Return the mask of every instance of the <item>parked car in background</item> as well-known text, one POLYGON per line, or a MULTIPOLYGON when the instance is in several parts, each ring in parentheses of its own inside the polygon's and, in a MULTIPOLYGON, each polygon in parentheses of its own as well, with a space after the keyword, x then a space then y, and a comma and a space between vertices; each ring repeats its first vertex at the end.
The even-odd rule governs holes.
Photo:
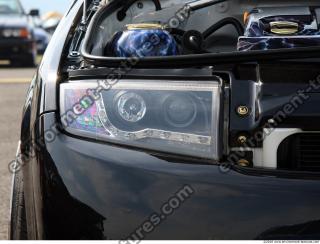
POLYGON ((0 0, 0 59, 10 60, 11 64, 15 66, 35 66, 36 62, 37 49, 36 45, 35 32, 34 26, 32 21, 32 17, 39 16, 39 10, 31 10, 27 15, 25 12, 19 0, 0 0))
POLYGON ((52 35, 56 29, 60 22, 63 16, 60 13, 56 12, 49 12, 43 16, 42 19, 42 28, 46 31, 52 35))

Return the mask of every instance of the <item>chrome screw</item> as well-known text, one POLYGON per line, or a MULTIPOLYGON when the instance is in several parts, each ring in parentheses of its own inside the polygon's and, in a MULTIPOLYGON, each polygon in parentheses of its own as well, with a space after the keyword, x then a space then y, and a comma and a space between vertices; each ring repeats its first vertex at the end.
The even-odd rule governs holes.
POLYGON ((249 161, 245 159, 242 159, 238 161, 238 165, 242 167, 246 167, 250 166, 250 162, 249 161))
POLYGON ((247 141, 247 137, 243 135, 238 137, 238 142, 241 144, 245 144, 247 141))
POLYGON ((237 111, 238 115, 243 116, 247 116, 249 114, 250 110, 247 106, 239 106, 237 109, 237 111))

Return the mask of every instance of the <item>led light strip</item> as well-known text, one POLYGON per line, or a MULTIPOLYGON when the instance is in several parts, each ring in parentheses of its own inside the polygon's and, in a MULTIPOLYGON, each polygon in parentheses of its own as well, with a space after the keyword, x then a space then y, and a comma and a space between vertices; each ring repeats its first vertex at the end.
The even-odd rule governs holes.
POLYGON ((97 102, 96 100, 96 104, 98 111, 98 115, 106 131, 113 137, 121 137, 128 140, 138 140, 146 138, 161 139, 173 141, 178 142, 185 144, 198 144, 203 145, 210 146, 212 141, 212 136, 204 136, 192 134, 173 132, 148 128, 140 131, 130 132, 120 130, 113 125, 109 119, 106 110, 102 97, 102 93, 100 98, 97 102))

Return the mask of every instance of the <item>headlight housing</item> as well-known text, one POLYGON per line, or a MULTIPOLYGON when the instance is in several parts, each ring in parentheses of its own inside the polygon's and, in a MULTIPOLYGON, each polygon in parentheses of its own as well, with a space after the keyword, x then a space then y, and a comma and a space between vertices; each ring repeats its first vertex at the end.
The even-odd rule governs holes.
POLYGON ((158 151, 210 159, 219 159, 220 153, 219 132, 220 134, 221 89, 219 81, 191 81, 121 80, 112 85, 106 85, 107 81, 96 81, 65 83, 60 85, 60 101, 61 121, 66 131, 75 134, 121 144, 158 151))
POLYGON ((29 38, 31 37, 30 33, 27 28, 10 28, 2 30, 2 36, 6 38, 29 38))

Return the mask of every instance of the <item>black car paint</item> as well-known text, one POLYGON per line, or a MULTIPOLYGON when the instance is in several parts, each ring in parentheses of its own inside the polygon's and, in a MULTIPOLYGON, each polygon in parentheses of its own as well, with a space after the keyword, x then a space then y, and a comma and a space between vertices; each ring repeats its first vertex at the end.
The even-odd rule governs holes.
POLYGON ((307 176, 308 174, 293 175, 289 172, 279 174, 257 170, 253 172, 232 168, 228 173, 222 173, 218 165, 197 162, 184 158, 176 159, 170 156, 126 148, 106 143, 88 140, 61 132, 50 142, 44 140, 45 131, 58 121, 58 84, 62 78, 59 70, 60 56, 68 55, 63 52, 70 29, 74 23, 74 19, 80 16, 81 1, 76 1, 60 25, 50 44, 37 73, 33 80, 29 90, 23 114, 21 137, 21 154, 32 155, 24 160, 23 171, 27 218, 28 234, 30 239, 119 239, 126 238, 152 213, 159 210, 162 204, 183 185, 190 184, 196 193, 179 209, 149 235, 146 239, 304 239, 319 239, 320 201, 320 175, 307 176), (37 142, 39 148, 31 147, 30 141, 37 142))
MULTIPOLYGON (((252 174, 235 170, 223 174, 218 166, 198 163, 182 162, 144 152, 81 139, 61 133, 50 143, 46 143, 24 167, 24 172, 33 183, 28 182, 27 187, 32 192, 27 192, 27 196, 33 196, 32 202, 35 213, 27 219, 33 222, 30 229, 33 238, 60 239, 123 239, 130 235, 152 213, 159 210, 162 204, 180 188, 184 185, 191 185, 195 192, 188 201, 162 224, 156 227, 155 231, 146 236, 150 239, 251 239, 276 237, 286 239, 316 239, 320 237, 317 229, 304 233, 303 230, 313 221, 320 219, 320 184, 319 177, 301 179, 284 176, 270 176, 258 173, 252 174), (283 234, 280 230, 285 227, 289 230, 283 234), (294 225, 300 225, 298 232, 294 225)), ((56 122, 56 112, 43 114, 36 123, 33 132, 33 137, 43 139, 44 132, 56 122)))

